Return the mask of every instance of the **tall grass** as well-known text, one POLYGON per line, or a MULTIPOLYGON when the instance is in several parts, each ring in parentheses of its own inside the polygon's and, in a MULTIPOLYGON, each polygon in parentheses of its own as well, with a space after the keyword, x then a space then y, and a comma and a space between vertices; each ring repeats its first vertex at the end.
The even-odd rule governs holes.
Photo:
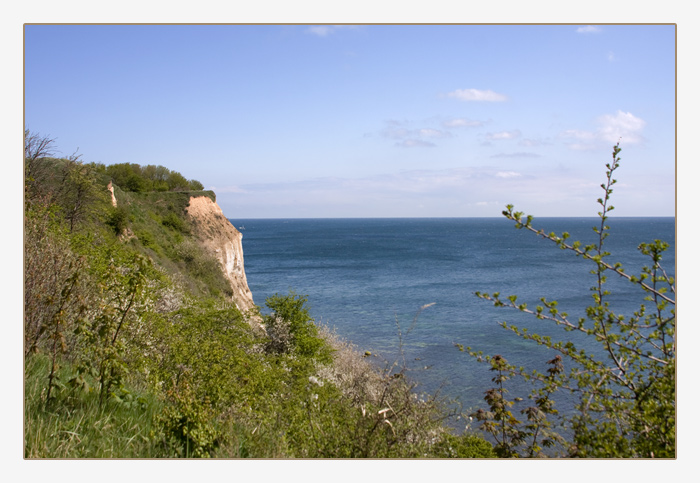
MULTIPOLYGON (((58 397, 47 404, 45 399, 50 360, 42 355, 38 354, 27 359, 25 366, 25 458, 149 458, 166 456, 150 436, 153 426, 154 415, 160 412, 163 405, 151 395, 131 396, 120 401, 110 400, 100 406, 98 394, 63 385, 59 391, 58 397)), ((68 380, 70 368, 59 371, 59 380, 68 380)))

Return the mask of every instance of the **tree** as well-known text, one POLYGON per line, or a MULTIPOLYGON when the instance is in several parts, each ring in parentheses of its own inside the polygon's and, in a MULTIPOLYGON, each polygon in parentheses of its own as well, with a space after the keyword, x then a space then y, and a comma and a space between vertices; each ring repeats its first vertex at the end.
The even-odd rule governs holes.
POLYGON ((137 192, 147 191, 148 188, 146 180, 142 175, 141 168, 138 164, 130 163, 116 163, 118 164, 109 165, 106 170, 107 173, 112 179, 115 184, 124 190, 128 191, 137 192))
POLYGON ((77 223, 85 219, 89 214, 97 209, 99 201, 106 202, 107 194, 106 189, 100 189, 96 179, 95 173, 92 167, 76 161, 68 161, 64 168, 62 187, 62 192, 59 201, 64 209, 66 218, 69 222, 70 231, 73 231, 77 223))
POLYGON ((160 165, 148 165, 142 168, 142 174, 150 183, 150 191, 168 191, 169 187, 167 181, 170 174, 170 170, 160 165))
POLYGON ((24 159, 32 162, 38 159, 46 157, 50 157, 54 155, 56 151, 55 146, 55 139, 50 138, 37 133, 32 132, 28 129, 25 129, 24 134, 24 159))
MULTIPOLYGON (((503 213, 519 229, 524 228, 593 264, 595 284, 591 289, 593 302, 586 310, 586 316, 574 321, 558 308, 557 302, 540 298, 542 303, 533 310, 512 295, 504 300, 499 293, 488 294, 476 293, 478 297, 493 302, 496 307, 508 307, 553 323, 569 332, 580 332, 599 345, 599 351, 585 350, 569 340, 556 341, 504 322, 502 326, 523 338, 545 346, 558 353, 557 369, 530 373, 508 364, 502 356, 486 357, 468 348, 470 355, 491 363, 492 369, 498 371, 496 390, 488 390, 486 398, 492 410, 474 413, 485 430, 496 436, 502 454, 512 455, 517 453, 532 456, 541 452, 536 432, 550 427, 545 418, 555 416, 553 395, 559 391, 568 391, 576 396, 575 414, 560 419, 560 424, 572 435, 563 445, 568 456, 593 457, 675 457, 675 323, 675 281, 661 266, 662 254, 670 245, 660 240, 640 244, 638 248, 641 253, 650 257, 651 264, 642 268, 640 275, 629 275, 620 263, 607 262, 610 252, 604 251, 604 241, 608 235, 608 214, 615 208, 609 203, 615 181, 613 174, 619 166, 619 143, 613 147, 613 162, 606 165, 606 183, 602 184, 604 196, 597 201, 601 205, 600 226, 593 228, 598 237, 595 243, 582 247, 580 242, 568 243, 569 233, 547 233, 532 226, 533 217, 516 211, 509 204, 503 213), (639 287, 646 295, 644 304, 632 314, 623 315, 614 312, 609 302, 610 294, 605 285, 609 273, 620 276, 639 287), (521 411, 528 419, 528 423, 522 423, 506 409, 521 399, 506 400, 502 383, 516 374, 536 384, 530 397, 537 403, 521 411), (562 357, 569 365, 568 373, 563 369, 562 357)), ((562 439, 549 439, 551 444, 562 439)))
POLYGON ((171 171, 167 181, 169 186, 169 191, 186 191, 190 189, 190 185, 187 179, 180 173, 175 171, 171 171))
POLYGON ((37 161, 54 155, 55 151, 55 140, 37 133, 33 133, 29 129, 25 129, 24 134, 24 151, 25 183, 25 196, 27 203, 43 195, 42 190, 38 189, 36 180, 40 178, 45 174, 45 170, 42 170, 43 164, 37 161))

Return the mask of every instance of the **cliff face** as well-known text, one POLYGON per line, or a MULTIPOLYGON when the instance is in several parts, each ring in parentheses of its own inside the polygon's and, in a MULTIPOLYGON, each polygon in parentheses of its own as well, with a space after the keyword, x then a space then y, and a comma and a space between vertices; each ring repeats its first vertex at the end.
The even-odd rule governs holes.
POLYGON ((248 286, 244 267, 242 243, 242 235, 227 219, 218 205, 207 196, 190 197, 189 205, 186 209, 194 230, 194 234, 199 240, 203 247, 219 261, 225 276, 229 282, 233 291, 233 301, 241 312, 246 312, 254 307, 252 294, 248 286))

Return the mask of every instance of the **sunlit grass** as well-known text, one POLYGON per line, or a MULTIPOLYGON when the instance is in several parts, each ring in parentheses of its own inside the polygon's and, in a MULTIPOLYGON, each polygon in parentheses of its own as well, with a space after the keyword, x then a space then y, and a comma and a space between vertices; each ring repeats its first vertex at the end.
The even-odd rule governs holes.
MULTIPOLYGON (((153 426, 153 417, 163 406, 151 396, 143 395, 129 402, 108 401, 100 406, 96 392, 64 387, 58 391, 57 399, 46 404, 45 399, 49 359, 40 355, 36 355, 28 359, 25 368, 25 458, 145 458, 163 456, 150 436, 153 426)), ((59 376, 64 382, 67 378, 68 370, 61 370, 59 376)))

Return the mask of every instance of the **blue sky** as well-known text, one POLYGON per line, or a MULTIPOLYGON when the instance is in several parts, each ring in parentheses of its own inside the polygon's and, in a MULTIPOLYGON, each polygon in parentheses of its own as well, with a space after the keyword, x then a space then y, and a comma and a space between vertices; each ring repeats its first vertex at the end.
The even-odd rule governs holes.
POLYGON ((498 216, 507 202, 534 216, 594 216, 612 146, 619 140, 623 150, 613 202, 617 216, 673 216, 675 212, 675 27, 671 25, 580 25, 25 25, 25 124, 29 129, 56 138, 58 149, 67 156, 78 148, 84 162, 161 164, 216 190, 218 203, 229 218, 463 216, 498 216))

